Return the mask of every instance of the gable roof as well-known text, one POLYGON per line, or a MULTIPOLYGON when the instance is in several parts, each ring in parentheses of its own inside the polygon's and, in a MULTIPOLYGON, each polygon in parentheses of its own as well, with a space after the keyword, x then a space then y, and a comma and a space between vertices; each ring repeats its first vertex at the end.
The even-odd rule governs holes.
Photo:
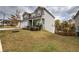
POLYGON ((44 10, 48 13, 54 18, 55 18, 46 8, 42 7, 38 6, 40 7, 37 7, 33 13, 24 12, 23 16, 24 15, 27 14, 31 14, 35 13, 38 9, 44 10))
POLYGON ((54 19, 56 17, 50 13, 45 7, 44 10, 50 14, 54 19))
POLYGON ((22 16, 23 16, 27 14, 29 15, 31 13, 24 12, 22 16))
POLYGON ((53 15, 45 8, 40 6, 38 7, 37 8, 35 11, 39 9, 43 9, 44 10, 48 13, 54 18, 55 18, 54 15, 53 15))

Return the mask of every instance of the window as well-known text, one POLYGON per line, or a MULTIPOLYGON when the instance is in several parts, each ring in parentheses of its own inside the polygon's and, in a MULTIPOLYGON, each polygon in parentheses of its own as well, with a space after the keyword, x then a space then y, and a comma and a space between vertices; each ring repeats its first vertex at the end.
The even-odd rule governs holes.
POLYGON ((37 16, 41 16, 41 10, 38 10, 37 12, 37 16))
POLYGON ((34 12, 31 17, 36 17, 36 14, 34 12))

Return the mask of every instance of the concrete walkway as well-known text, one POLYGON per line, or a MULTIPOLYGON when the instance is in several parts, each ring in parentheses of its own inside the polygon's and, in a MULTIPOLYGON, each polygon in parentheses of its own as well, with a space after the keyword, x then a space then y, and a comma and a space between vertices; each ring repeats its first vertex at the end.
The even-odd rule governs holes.
POLYGON ((19 30, 21 28, 0 28, 1 32, 3 30, 19 30))
POLYGON ((0 41, 0 52, 4 51, 2 49, 1 39, 0 41))

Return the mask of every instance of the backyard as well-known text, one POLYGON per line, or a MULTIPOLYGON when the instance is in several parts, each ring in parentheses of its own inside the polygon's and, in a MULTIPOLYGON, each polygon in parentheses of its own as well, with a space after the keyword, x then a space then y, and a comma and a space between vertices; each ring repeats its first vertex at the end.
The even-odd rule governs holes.
POLYGON ((79 51, 79 38, 74 36, 63 36, 55 34, 53 34, 49 32, 43 30, 39 31, 35 31, 23 30, 18 31, 20 32, 6 31, 0 31, 0 38, 2 42, 3 51, 6 52, 10 52, 10 51, 14 52, 12 51, 17 52, 33 52, 31 51, 38 52, 46 52, 57 51, 61 52, 59 51, 63 52, 61 51, 79 51))

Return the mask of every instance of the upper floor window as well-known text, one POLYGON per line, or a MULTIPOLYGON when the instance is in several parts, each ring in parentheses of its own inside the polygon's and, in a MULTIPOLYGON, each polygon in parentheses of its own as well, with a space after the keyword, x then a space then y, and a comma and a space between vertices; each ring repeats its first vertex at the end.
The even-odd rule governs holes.
POLYGON ((25 16, 22 18, 26 19, 30 17, 28 15, 23 15, 25 16))
POLYGON ((38 10, 37 12, 37 16, 41 16, 42 14, 41 10, 38 10))
POLYGON ((35 17, 36 15, 34 12, 31 16, 31 17, 35 17))

